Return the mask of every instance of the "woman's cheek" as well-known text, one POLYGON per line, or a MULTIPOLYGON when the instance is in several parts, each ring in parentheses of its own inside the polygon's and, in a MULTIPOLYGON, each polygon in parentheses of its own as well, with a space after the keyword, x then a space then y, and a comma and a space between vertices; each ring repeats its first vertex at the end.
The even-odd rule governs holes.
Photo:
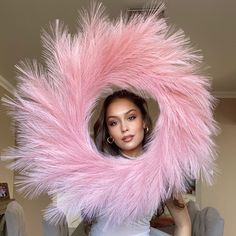
POLYGON ((113 127, 109 129, 109 133, 111 137, 112 136, 116 141, 117 137, 118 129, 117 127, 113 127))

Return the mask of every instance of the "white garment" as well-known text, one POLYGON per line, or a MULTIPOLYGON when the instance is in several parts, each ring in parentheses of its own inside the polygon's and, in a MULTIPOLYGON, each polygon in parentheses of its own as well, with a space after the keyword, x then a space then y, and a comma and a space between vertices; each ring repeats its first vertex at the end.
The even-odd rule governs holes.
POLYGON ((151 215, 148 215, 142 219, 135 222, 130 223, 126 223, 119 225, 106 225, 107 220, 99 218, 97 219, 97 223, 93 224, 91 230, 91 236, 132 236, 149 236, 150 230, 150 225, 151 215))
POLYGON ((97 219, 97 223, 93 224, 91 229, 90 236, 141 236, 169 236, 169 234, 163 232, 157 229, 150 227, 150 225, 151 215, 145 217, 144 218, 133 223, 117 225, 112 225, 106 226, 106 220, 97 219))

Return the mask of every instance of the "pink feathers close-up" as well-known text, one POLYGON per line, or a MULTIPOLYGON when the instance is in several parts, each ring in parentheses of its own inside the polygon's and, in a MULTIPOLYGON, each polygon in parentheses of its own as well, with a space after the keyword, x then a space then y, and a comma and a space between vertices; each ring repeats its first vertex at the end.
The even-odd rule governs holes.
POLYGON ((51 33, 44 32, 42 37, 44 49, 45 67, 34 61, 22 63, 17 66, 19 73, 15 99, 5 98, 4 102, 8 107, 17 124, 17 146, 8 150, 6 158, 15 160, 10 167, 22 173, 17 182, 18 188, 27 196, 33 198, 47 191, 51 197, 60 196, 45 212, 45 217, 52 221, 59 221, 61 210, 71 216, 81 215, 91 218, 95 215, 107 217, 109 222, 118 224, 124 221, 137 219, 157 209, 160 203, 169 197, 173 191, 183 192, 187 189, 186 180, 202 178, 211 184, 215 167, 214 163, 215 155, 213 138, 218 130, 212 114, 214 99, 209 92, 210 86, 209 80, 201 71, 202 57, 193 50, 181 29, 172 33, 164 18, 157 17, 161 9, 142 15, 137 15, 130 18, 122 16, 115 21, 110 21, 101 4, 94 4, 89 12, 83 11, 80 17, 78 31, 72 36, 64 25, 57 20, 51 27, 51 33), (159 104, 160 114, 154 129, 154 134, 146 152, 137 160, 119 159, 103 155, 97 150, 89 132, 90 118, 100 96, 112 86, 138 91, 142 94, 147 94, 159 104))

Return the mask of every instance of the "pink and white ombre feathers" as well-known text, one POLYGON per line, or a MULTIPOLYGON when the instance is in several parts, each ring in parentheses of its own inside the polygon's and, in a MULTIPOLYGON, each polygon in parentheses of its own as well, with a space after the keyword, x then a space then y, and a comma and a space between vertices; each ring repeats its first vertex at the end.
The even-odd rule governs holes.
POLYGON ((208 182, 212 182, 212 172, 215 168, 214 163, 215 155, 213 138, 218 130, 212 114, 214 99, 209 92, 210 85, 207 77, 201 73, 201 57, 190 46, 182 31, 173 32, 164 20, 157 17, 159 11, 153 11, 146 15, 135 16, 128 20, 123 15, 114 22, 109 20, 100 4, 94 4, 89 12, 83 11, 80 18, 78 32, 72 36, 58 21, 51 27, 52 33, 43 32, 44 57, 47 63, 44 67, 35 62, 29 63, 28 61, 17 66, 19 73, 17 91, 14 99, 5 98, 4 103, 9 107, 17 125, 18 145, 8 150, 7 158, 15 159, 11 167, 21 173, 21 177, 17 181, 19 189, 32 198, 46 191, 53 197, 60 195, 59 200, 54 202, 45 212, 45 216, 52 221, 59 221, 61 210, 73 217, 81 214, 87 217, 101 216, 106 217, 108 223, 118 223, 139 218, 157 209, 160 203, 170 196, 172 191, 186 191, 186 179, 197 179, 201 177, 208 182), (160 106, 160 115, 154 130, 154 135, 146 152, 140 157, 132 161, 122 158, 106 157, 98 152, 89 133, 90 118, 100 96, 112 86, 148 93, 160 106))

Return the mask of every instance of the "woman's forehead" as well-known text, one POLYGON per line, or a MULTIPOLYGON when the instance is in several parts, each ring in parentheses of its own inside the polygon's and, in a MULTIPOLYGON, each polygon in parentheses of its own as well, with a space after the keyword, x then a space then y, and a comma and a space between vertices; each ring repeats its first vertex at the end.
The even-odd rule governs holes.
POLYGON ((137 111, 139 112, 139 108, 131 101, 129 99, 123 98, 119 98, 117 99, 116 99, 110 103, 107 109, 107 113, 106 111, 107 116, 120 116, 130 113, 128 112, 137 111))

